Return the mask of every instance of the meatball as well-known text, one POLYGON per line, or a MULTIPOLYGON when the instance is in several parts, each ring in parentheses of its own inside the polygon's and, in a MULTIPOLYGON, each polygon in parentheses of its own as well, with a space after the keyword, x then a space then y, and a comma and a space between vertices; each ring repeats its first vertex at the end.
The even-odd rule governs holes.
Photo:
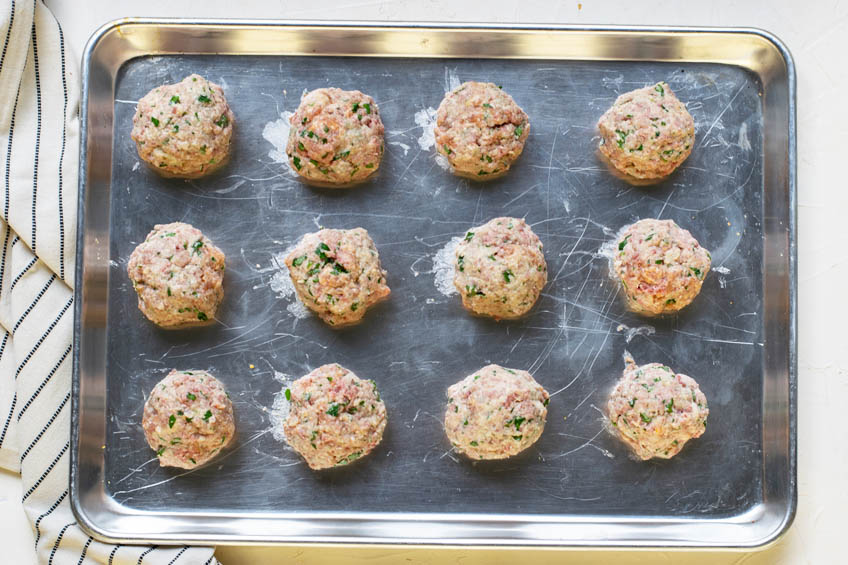
POLYGON ((540 240, 523 219, 500 217, 467 232, 465 238, 455 249, 456 265, 454 284, 462 298, 463 306, 474 314, 493 317, 497 320, 517 318, 525 314, 533 307, 547 281, 547 269, 540 240))
POLYGON ((645 315, 656 315, 674 313, 691 303, 700 291, 703 281, 711 266, 711 256, 687 230, 681 228, 671 220, 643 219, 622 230, 613 249, 613 268, 623 287, 630 309, 637 313, 645 315))
POLYGON ((437 151, 445 156, 456 174, 478 180, 488 180, 505 174, 521 154, 529 134, 530 125, 528 116, 515 102, 511 96, 492 83, 466 82, 447 94, 439 106, 436 117, 435 138, 437 151))
POLYGON ((285 393, 290 403, 290 411, 284 423, 284 429, 287 442, 305 459, 310 468, 317 470, 348 464, 370 453, 381 441, 387 422, 386 408, 373 380, 362 380, 352 372, 337 364, 327 364, 296 380, 285 393))
POLYGON ((608 410, 610 422, 622 440, 643 460, 654 458, 670 458, 679 453, 688 440, 699 437, 704 433, 709 412, 706 399, 695 380, 683 374, 677 374, 669 367, 656 362, 639 367, 629 358, 627 367, 608 400, 608 410))
POLYGON ((509 369, 493 364, 483 368, 450 387, 447 392, 448 402, 445 418, 446 433, 455 450, 474 459, 502 459, 518 454, 536 442, 544 430, 549 400, 548 392, 526 371, 509 369))
POLYGON ((225 254, 197 229, 188 224, 177 222, 163 225, 156 225, 143 242, 137 246, 130 256, 127 269, 129 277, 138 295, 138 307, 150 321, 164 328, 174 328, 211 323, 223 298, 223 284, 225 265, 225 254))
POLYGON ((378 252, 367 231, 361 228, 347 230, 327 229, 305 235, 285 259, 295 289, 300 300, 326 323, 334 327, 341 327, 357 323, 362 319, 369 308, 390 295, 390 289, 386 283, 386 272, 381 267, 378 252))
POLYGON ((377 105, 371 97, 357 90, 347 91, 336 88, 319 88, 303 95, 300 105, 290 119, 291 127, 286 151, 291 168, 309 182, 323 186, 338 187, 349 186, 365 180, 378 170, 384 150, 384 128, 377 105))
POLYGON ((234 117, 220 86, 209 81, 194 73, 177 84, 165 85, 155 88, 139 100, 133 122, 131 137, 136 143, 139 156, 160 174, 167 177, 196 178, 209 174, 222 166, 228 161, 234 122, 234 117))
POLYGON ((144 406, 142 424, 147 442, 155 450, 161 466, 167 466, 191 469, 210 461, 235 438, 235 428, 232 404, 222 384, 208 372, 200 370, 183 371, 173 370, 154 387, 144 406))
POLYGON ((672 173, 691 153, 695 138, 694 121, 684 105, 664 81, 654 85, 622 94, 600 119, 598 125, 602 137, 599 148, 617 170, 636 179, 659 179, 672 173))

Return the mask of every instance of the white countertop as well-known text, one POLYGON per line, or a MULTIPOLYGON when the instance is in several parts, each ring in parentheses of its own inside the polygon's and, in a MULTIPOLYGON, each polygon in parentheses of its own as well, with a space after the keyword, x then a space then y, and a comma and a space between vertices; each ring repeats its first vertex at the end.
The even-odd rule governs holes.
MULTIPOLYGON (((774 33, 787 44, 795 59, 798 82, 799 324, 798 511, 793 527, 771 548, 754 553, 724 552, 611 552, 605 551, 384 549, 223 547, 216 554, 227 565, 247 563, 421 563, 505 563, 520 559, 539 563, 615 563, 619 565, 662 562, 697 564, 766 564, 831 563, 839 561, 842 512, 848 505, 848 490, 844 486, 848 463, 848 440, 839 435, 843 414, 839 407, 848 396, 848 361, 842 356, 845 339, 840 329, 848 314, 843 276, 848 279, 848 237, 843 233, 848 205, 848 189, 840 172, 848 156, 848 113, 840 109, 848 92, 848 2, 841 0, 781 0, 685 2, 646 0, 638 2, 523 0, 468 1, 454 0, 329 0, 301 5, 281 0, 84 0, 47 0, 78 57, 91 33, 106 21, 126 16, 297 19, 543 23, 759 27, 774 33)), ((21 489, 18 477, 0 471, 0 529, 6 563, 34 564, 33 537, 20 503, 21 489)))

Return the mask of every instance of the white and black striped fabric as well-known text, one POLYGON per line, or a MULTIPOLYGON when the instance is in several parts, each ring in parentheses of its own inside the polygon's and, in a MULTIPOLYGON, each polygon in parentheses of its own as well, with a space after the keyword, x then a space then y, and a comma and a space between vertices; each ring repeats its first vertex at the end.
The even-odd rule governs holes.
POLYGON ((77 62, 67 51, 61 27, 41 0, 0 0, 0 466, 21 473, 24 490, 22 503, 34 529, 38 562, 53 564, 216 564, 212 548, 112 545, 96 542, 77 526, 68 501, 74 254, 76 218, 79 129, 78 111, 79 97, 77 62))

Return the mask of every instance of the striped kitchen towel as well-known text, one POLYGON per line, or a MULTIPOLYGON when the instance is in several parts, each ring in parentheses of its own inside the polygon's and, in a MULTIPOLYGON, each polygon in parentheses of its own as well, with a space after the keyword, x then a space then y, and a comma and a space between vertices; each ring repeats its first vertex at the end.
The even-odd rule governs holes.
POLYGON ((21 473, 24 490, 22 504, 33 526, 39 563, 67 564, 101 563, 118 564, 217 564, 211 548, 110 545, 95 541, 77 526, 68 501, 74 267, 79 131, 79 86, 76 60, 68 53, 60 25, 41 0, 0 0, 0 184, 0 306, 0 466, 21 473))

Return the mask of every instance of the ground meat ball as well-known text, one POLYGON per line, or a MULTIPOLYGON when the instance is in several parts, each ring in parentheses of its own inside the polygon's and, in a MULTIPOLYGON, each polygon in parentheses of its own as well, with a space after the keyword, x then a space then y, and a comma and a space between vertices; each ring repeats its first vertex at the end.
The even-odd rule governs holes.
POLYGON ((349 230, 325 229, 315 233, 306 234, 285 259, 296 291, 301 301, 329 325, 339 327, 354 324, 361 320, 369 308, 389 296, 390 290, 386 283, 386 273, 381 267, 378 252, 367 231, 361 227, 349 230))
POLYGON ((164 225, 156 225, 143 242, 137 246, 131 255, 128 264, 128 275, 138 295, 138 307, 149 320, 162 327, 167 328, 206 324, 212 321, 223 298, 223 284, 225 265, 225 254, 197 229, 188 224, 178 222, 164 225))
POLYGON ((207 372, 198 370, 184 371, 172 370, 167 377, 155 385, 144 407, 142 424, 147 442, 156 452, 161 466, 168 466, 191 469, 205 463, 214 457, 236 437, 232 403, 221 383, 207 372))
POLYGON ((534 305, 547 281, 547 269, 540 240, 522 218, 499 217, 467 232, 463 241, 457 246, 454 284, 461 296, 464 307, 475 314, 493 317, 497 320, 518 318, 528 312, 534 305))
POLYGON ((695 380, 683 374, 676 374, 670 367, 657 363, 652 363, 639 367, 630 358, 622 378, 617 384, 608 401, 608 411, 611 424, 624 442, 628 444, 641 459, 646 460, 654 457, 670 458, 679 453, 688 440, 699 437, 704 433, 709 412, 706 399, 695 380))
POLYGON ((177 84, 158 86, 138 101, 131 137, 136 143, 139 156, 164 177, 197 178, 211 173, 228 161, 233 132, 234 118, 221 87, 193 73, 177 84))
POLYGON ((528 372, 510 369, 492 364, 483 368, 450 387, 447 392, 448 402, 445 418, 446 433, 455 450, 474 459, 502 459, 518 454, 536 442, 544 430, 549 399, 547 391, 538 384, 528 372))
POLYGON ((613 268, 622 285, 631 310, 639 314, 654 315, 673 313, 690 304, 699 293, 704 279, 711 267, 711 256, 687 230, 681 228, 671 220, 642 219, 624 229, 613 248, 613 268))
POLYGON ((439 106, 436 117, 435 138, 437 150, 447 158, 456 174, 479 180, 487 180, 506 173, 521 154, 529 134, 530 126, 528 116, 515 102, 510 95, 492 83, 466 82, 447 94, 439 106))
POLYGON ((310 468, 318 470, 348 464, 370 453, 380 442, 387 423, 386 409, 373 380, 362 380, 353 373, 337 364, 326 364, 297 380, 284 392, 290 403, 290 411, 284 423, 284 429, 287 443, 303 456, 310 468))
POLYGON ((600 118, 598 125, 602 138, 599 148, 617 170, 639 179, 655 179, 665 177, 674 171, 691 153, 695 138, 694 121, 684 105, 674 94, 664 81, 654 85, 632 91, 619 96, 613 106, 600 118))
POLYGON ((305 94, 302 98, 300 105, 290 119, 291 127, 286 151, 293 170, 309 181, 324 185, 341 187, 365 180, 379 168, 384 149, 384 128, 377 105, 371 97, 359 91, 347 91, 336 88, 321 88, 305 94))

